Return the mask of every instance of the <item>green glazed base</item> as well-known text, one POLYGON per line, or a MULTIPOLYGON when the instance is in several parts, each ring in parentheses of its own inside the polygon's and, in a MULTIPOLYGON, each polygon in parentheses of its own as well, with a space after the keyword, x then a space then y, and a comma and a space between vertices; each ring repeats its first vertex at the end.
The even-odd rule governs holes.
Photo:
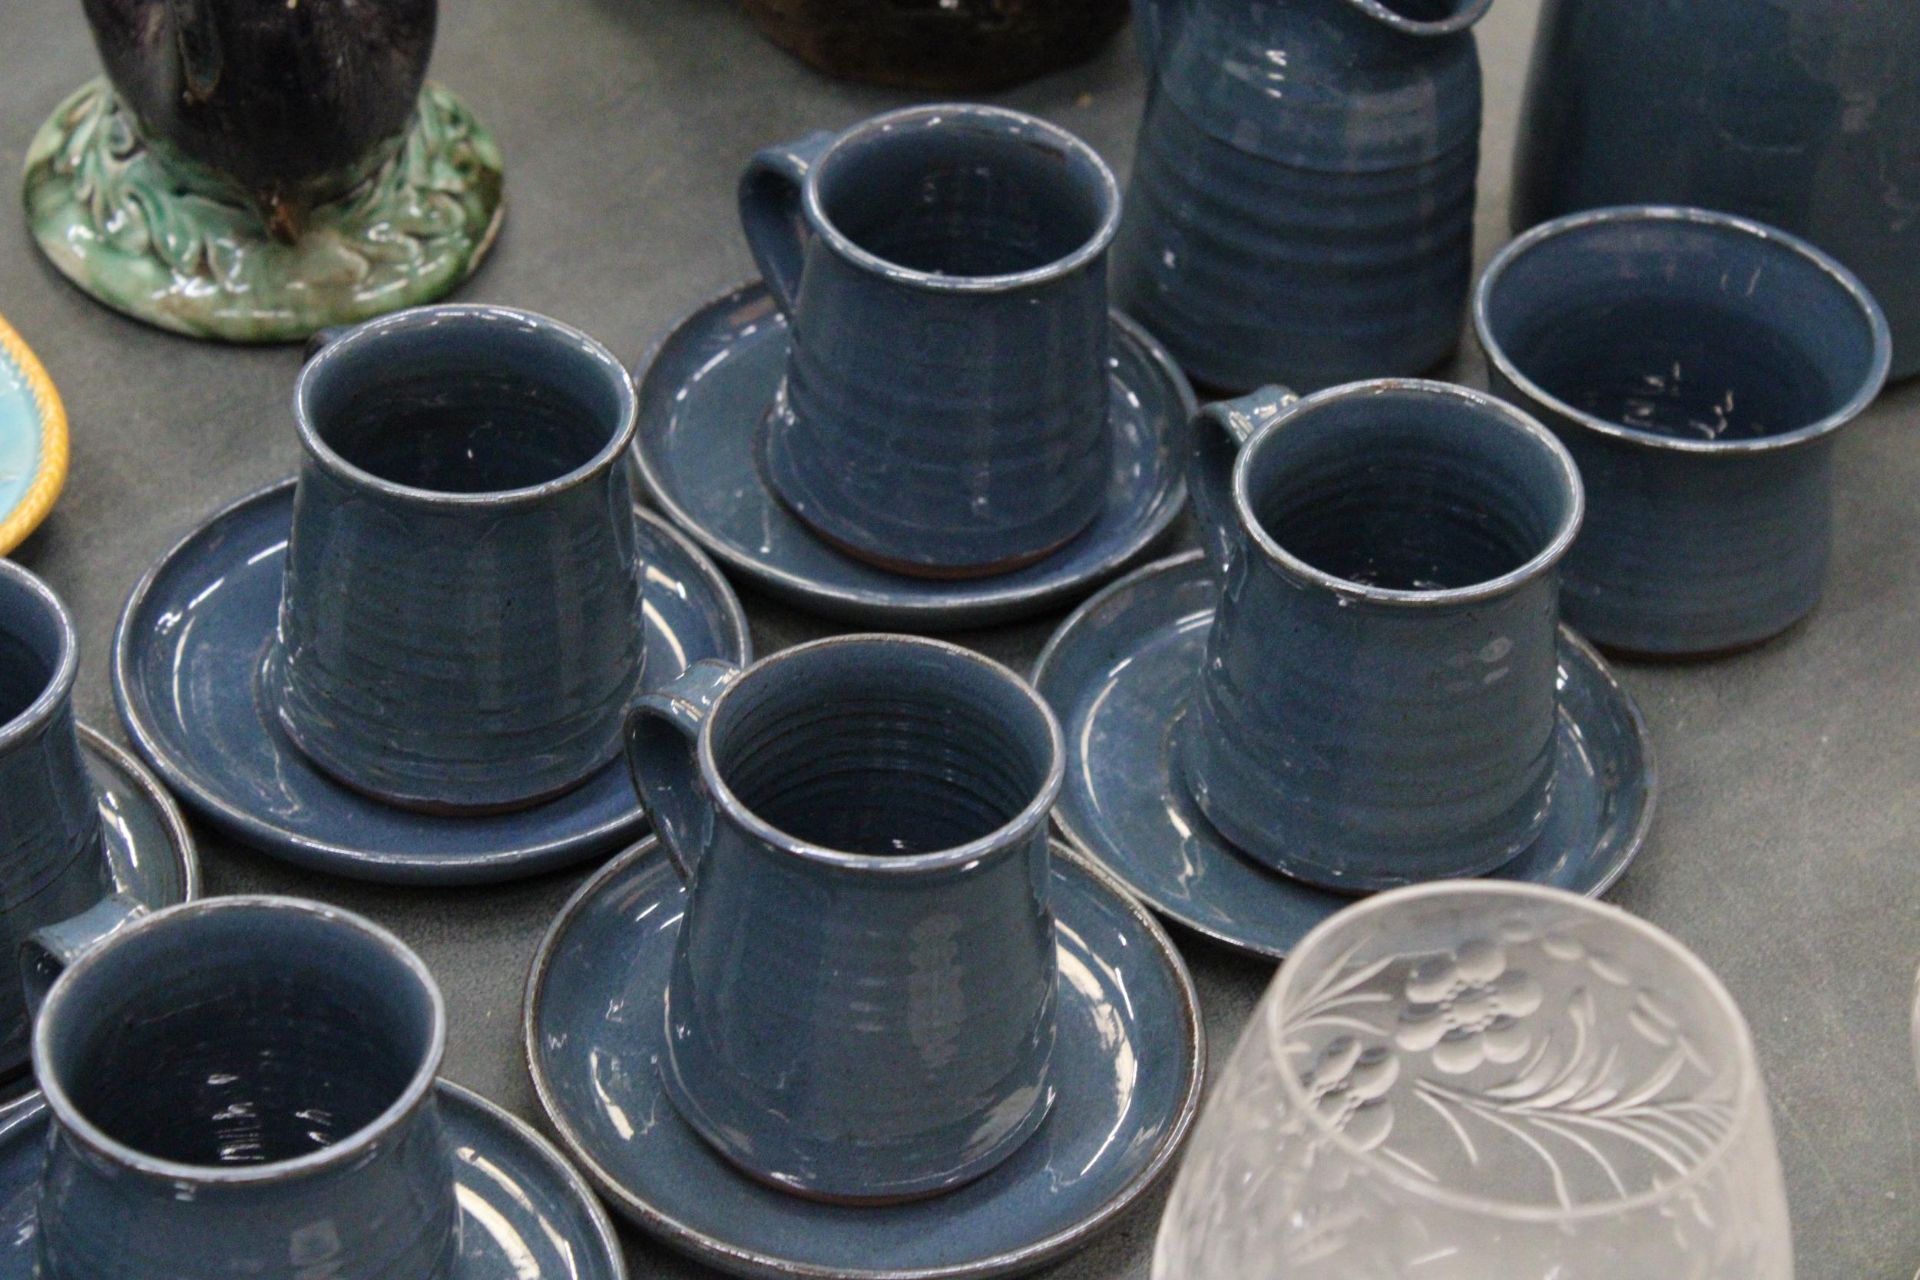
POLYGON ((503 214, 501 156, 493 138, 452 92, 431 83, 424 89, 410 129, 393 158, 346 198, 312 210, 297 241, 274 240, 252 205, 208 195, 205 181, 178 173, 140 137, 133 118, 104 79, 95 79, 62 103, 36 135, 25 162, 27 220, 41 249, 63 274, 100 302, 161 328, 200 337, 251 343, 298 341, 325 327, 345 324, 442 297, 470 276, 493 243, 503 214))

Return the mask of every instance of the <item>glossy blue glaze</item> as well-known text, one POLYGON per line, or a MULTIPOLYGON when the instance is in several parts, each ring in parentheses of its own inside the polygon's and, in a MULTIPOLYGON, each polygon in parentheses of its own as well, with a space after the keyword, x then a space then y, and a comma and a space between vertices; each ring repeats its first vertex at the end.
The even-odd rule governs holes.
POLYGON ((1825 254, 1793 236, 1732 216, 1667 208, 1628 208, 1573 215, 1539 227, 1504 249, 1482 276, 1473 314, 1495 392, 1549 425, 1574 455, 1589 493, 1589 516, 1563 567, 1562 611, 1571 624, 1600 645, 1645 655, 1697 655, 1744 647, 1777 634, 1814 608, 1825 582, 1831 541, 1834 434, 1874 400, 1886 377, 1890 351, 1886 321, 1859 282, 1825 254))
MULTIPOLYGON (((345 787, 312 765, 281 732, 255 680, 238 673, 257 671, 274 636, 293 501, 293 483, 286 482, 254 494, 210 518, 163 557, 131 594, 116 634, 113 678, 117 705, 137 749, 193 811, 238 841, 316 870, 365 879, 440 885, 495 882, 565 866, 619 848, 644 829, 644 815, 622 760, 613 760, 582 786, 535 808, 491 816, 429 815, 387 806, 345 787)), ((746 661, 749 645, 744 615, 730 589, 705 556, 658 518, 636 509, 639 560, 646 566, 643 612, 647 632, 645 685, 663 684, 703 657, 746 661)))
MULTIPOLYGON (((78 738, 72 704, 72 689, 78 665, 78 639, 67 611, 43 581, 7 560, 0 560, 0 949, 0 957, 12 957, 27 934, 85 910, 109 891, 98 799, 78 738)), ((18 1069, 27 1058, 28 1013, 10 963, 0 978, 0 1075, 18 1069)))
MULTIPOLYGON (((612 1225, 579 1176, 551 1146, 526 1125, 465 1088, 441 1080, 436 1087, 436 1102, 452 1158, 452 1173, 460 1212, 459 1249, 450 1280, 625 1280, 626 1273, 612 1225)), ((0 1112, 0 1280, 35 1280, 38 1187, 48 1142, 48 1109, 36 1093, 0 1112)))
POLYGON ((1028 1271, 1083 1245, 1148 1190, 1177 1154, 1197 1107, 1204 1067, 1203 1039, 1192 984, 1167 936, 1112 881, 1060 844, 1052 849, 1051 891, 1060 982, 1053 1074, 1058 1096, 1045 1124, 1016 1153, 980 1179, 937 1198, 884 1207, 827 1205, 786 1194, 742 1175, 702 1141, 664 1096, 659 1067, 666 1050, 660 1009, 686 907, 686 892, 650 840, 618 859, 585 884, 559 916, 534 961, 528 987, 525 1030, 530 1067, 545 1110, 567 1146, 618 1211, 671 1245, 723 1270, 744 1276, 844 1280, 956 1280, 1028 1271))
POLYGON ((1297 878, 1350 892, 1491 870, 1526 850, 1547 822, 1555 779, 1556 567, 1581 523, 1581 482, 1565 449, 1537 423, 1489 396, 1442 383, 1383 380, 1327 390, 1301 401, 1278 389, 1207 407, 1195 421, 1190 484, 1223 591, 1179 744, 1181 775, 1211 824, 1253 858, 1297 878))
POLYGON ((1114 259, 1116 302, 1163 340, 1196 383, 1240 391, 1276 381, 1311 390, 1365 377, 1418 374, 1443 361, 1456 347, 1468 287, 1481 103, 1481 71, 1471 28, 1492 0, 1299 0, 1285 4, 1248 4, 1241 0, 1135 0, 1153 75, 1114 259))
POLYGON ((1105 503, 1110 454, 1106 254, 1119 218, 1118 185, 1104 162, 1079 139, 1039 119, 1000 108, 940 103, 886 113, 838 135, 819 134, 757 154, 740 183, 740 211, 746 238, 792 332, 784 382, 763 427, 766 479, 790 510, 824 539, 860 558, 900 572, 937 577, 983 576, 1030 563, 1066 543, 1093 522, 1105 503))
MULTIPOLYGON (((179 809, 154 777, 132 757, 92 729, 79 726, 80 748, 96 795, 101 831, 100 847, 108 895, 79 914, 45 928, 64 929, 68 937, 83 945, 98 937, 88 918, 104 908, 114 911, 124 921, 135 910, 154 911, 196 898, 200 891, 200 872, 195 844, 179 809)), ((33 1081, 23 1059, 16 1074, 0 1080, 0 1103, 9 1102, 31 1090, 33 1081)), ((42 996, 55 973, 34 974, 25 963, 17 979, 8 983, 16 992, 24 984, 30 1001, 42 996)), ((13 954, 29 959, 31 954, 16 948, 13 954)))
POLYGON ((644 634, 638 623, 644 568, 637 556, 626 453, 634 431, 634 393, 627 371, 591 337, 541 316, 493 306, 439 306, 410 309, 360 325, 324 347, 302 370, 293 402, 303 451, 276 644, 265 681, 283 730, 312 762, 347 785, 392 804, 438 812, 487 812, 531 805, 579 785, 617 754, 621 720, 641 678, 644 634))
MULTIPOLYGON (((1174 744, 1214 618, 1219 581, 1198 552, 1143 567, 1088 601, 1055 635, 1035 668, 1034 683, 1061 717, 1069 752, 1066 785, 1054 816, 1062 831, 1162 915, 1238 949, 1280 958, 1310 929, 1353 899, 1277 874, 1239 853, 1199 812, 1179 775, 1174 744)), ((1530 848, 1492 874, 1597 895, 1616 881, 1640 849, 1651 822, 1656 786, 1650 740, 1637 708, 1594 652, 1564 627, 1558 639, 1555 789, 1546 824, 1530 848)))
POLYGON ((1909 0, 1692 0, 1547 0, 1542 10, 1516 154, 1512 214, 1516 231, 1569 212, 1603 206, 1653 202, 1700 206, 1750 217, 1808 238, 1859 274, 1884 307, 1894 333, 1893 375, 1906 378, 1920 369, 1920 174, 1920 8, 1909 0))
POLYGON ((756 282, 726 293, 680 321, 640 363, 639 467, 653 502, 730 569, 795 605, 857 624, 927 630, 980 626, 1012 620, 1056 606, 1122 567, 1163 533, 1184 504, 1186 490, 1176 445, 1195 406, 1191 391, 1164 351, 1138 327, 1114 315, 1108 372, 1113 453, 1102 510, 1092 525, 1058 551, 1029 566, 987 579, 943 581, 894 574, 843 554, 816 537, 771 494, 753 463, 753 434, 779 389, 789 345, 789 327, 764 285, 756 282))
POLYGON ((294 899, 233 897, 186 904, 140 919, 80 958, 54 983, 34 1026, 33 1067, 53 1118, 37 1211, 40 1280, 215 1280, 320 1273, 356 1280, 402 1275, 428 1280, 451 1280, 459 1243, 451 1159, 432 1090, 445 1045, 445 1014, 438 990, 421 962, 390 934, 339 910, 294 899))
POLYGON ((777 1186, 820 1199, 894 1200, 939 1192, 975 1178, 1010 1156, 1043 1121, 1054 1095, 1047 1070, 1055 1039, 1055 948, 1049 902, 1047 815, 1060 789, 1062 744, 1052 714, 1025 683, 997 663, 943 642, 899 636, 836 637, 784 651, 744 671, 719 662, 698 663, 677 682, 640 700, 627 733, 628 760, 661 839, 691 890, 667 996, 666 1087, 682 1116, 734 1164, 777 1186))

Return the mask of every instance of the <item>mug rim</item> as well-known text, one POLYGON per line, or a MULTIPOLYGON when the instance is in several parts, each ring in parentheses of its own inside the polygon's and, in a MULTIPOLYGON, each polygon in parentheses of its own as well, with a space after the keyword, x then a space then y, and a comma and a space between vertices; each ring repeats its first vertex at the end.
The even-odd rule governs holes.
POLYGON ((303 365, 296 379, 293 400, 295 425, 304 456, 339 481, 363 492, 371 491, 389 499, 435 509, 495 510, 535 504, 584 484, 612 467, 631 447, 637 431, 637 397, 631 374, 605 345, 581 329, 538 312, 490 303, 440 303, 399 310, 357 325, 323 347, 303 365), (606 373, 615 392, 619 420, 606 442, 591 458, 565 473, 531 486, 474 492, 438 490, 404 484, 381 477, 347 460, 324 439, 313 419, 311 404, 316 380, 357 348, 377 343, 389 333, 416 329, 449 319, 466 324, 511 323, 563 341, 606 373))
POLYGON ((865 119, 838 133, 808 168, 802 191, 802 205, 809 225, 838 255, 857 266, 890 281, 940 293, 995 293, 1044 284, 1072 275, 1108 251, 1121 221, 1122 203, 1118 182, 1110 166, 1090 145, 1071 132, 1037 116, 1008 108, 963 102, 936 102, 891 110, 865 119), (1037 133, 1088 164, 1099 179, 1102 208, 1101 223, 1086 241, 1069 253, 1037 267, 1018 272, 979 276, 958 276, 916 269, 888 260, 860 246, 828 216, 821 193, 821 176, 845 147, 905 124, 925 121, 929 126, 948 116, 960 116, 1037 133))
POLYGON ((1768 1109, 1751 1028, 1725 983, 1700 957, 1671 933, 1613 904, 1549 886, 1518 881, 1457 878, 1394 888, 1357 901, 1316 925, 1289 954, 1255 1016, 1261 1020, 1260 1031, 1272 1046, 1284 1096, 1310 1127, 1363 1169, 1420 1198, 1474 1216, 1537 1224, 1563 1224, 1638 1212, 1668 1202, 1710 1175, 1724 1163, 1758 1107, 1764 1115, 1768 1109), (1726 1019, 1735 1036, 1734 1122, 1678 1179, 1625 1196, 1566 1207, 1527 1204, 1457 1191, 1423 1179, 1352 1140, 1315 1107, 1278 1041, 1280 1014, 1305 966, 1299 962, 1343 927, 1398 908, 1403 903, 1448 896, 1521 899, 1533 902, 1554 902, 1625 928, 1647 946, 1674 959, 1726 1019))
POLYGON ((701 778, 721 816, 740 825, 763 844, 799 858, 838 869, 907 876, 947 870, 991 856, 1007 854, 1036 829, 1045 829, 1065 781, 1065 740, 1056 715, 1030 683, 1004 664, 951 642, 925 637, 888 633, 851 633, 831 636, 778 651, 742 669, 713 702, 699 729, 696 751, 701 778), (970 662, 1018 691, 1037 710, 1048 731, 1048 768, 1036 794, 1011 818, 994 829, 961 844, 916 854, 866 853, 836 849, 792 835, 764 819, 737 796, 721 775, 712 741, 724 707, 739 689, 770 670, 813 653, 832 648, 870 648, 882 646, 925 649, 970 662))
POLYGON ((59 1128, 90 1153, 139 1176, 221 1186, 254 1186, 290 1182, 358 1160, 428 1102, 437 1084, 448 1035, 444 997, 423 960, 393 933, 356 913, 318 901, 276 894, 218 896, 189 901, 140 917, 70 965, 53 984, 34 1020, 31 1050, 35 1079, 59 1128), (427 996, 430 1015, 427 1043, 418 1066, 398 1096, 376 1116, 334 1144, 292 1158, 251 1165, 204 1165, 155 1157, 107 1134, 78 1108, 50 1064, 53 1018, 80 976, 102 963, 123 941, 178 920, 230 911, 266 913, 293 912, 359 931, 412 973, 427 996))
POLYGON ((24 567, 0 556, 0 579, 8 579, 38 599, 55 621, 59 638, 59 650, 52 671, 35 697, 17 714, 0 724, 0 752, 9 749, 40 730, 70 696, 77 674, 79 640, 72 616, 58 596, 45 581, 24 567))
POLYGON ((1474 288, 1471 310, 1476 335, 1489 363, 1525 397, 1586 430, 1649 450, 1716 456, 1735 456, 1779 451, 1813 443, 1855 419, 1881 394, 1892 360, 1892 336, 1882 308, 1856 275, 1828 253, 1799 236, 1752 218, 1697 207, 1671 204, 1631 204, 1585 210, 1541 222, 1503 246, 1485 268, 1474 288), (1788 432, 1750 438, 1709 440, 1666 435, 1637 428, 1584 411, 1550 393, 1519 368, 1494 333, 1490 313, 1494 291, 1515 262, 1545 242, 1595 227, 1633 223, 1681 223, 1746 237, 1798 256, 1838 286, 1859 308, 1871 334, 1872 354, 1864 380, 1847 401, 1817 420, 1788 432))
POLYGON ((1449 382, 1412 378, 1376 378, 1330 387, 1292 402, 1257 430, 1237 451, 1230 484, 1233 514, 1258 549, 1290 576, 1348 599, 1391 607, 1442 608, 1475 603, 1500 597, 1551 570, 1573 545, 1584 519, 1586 502, 1583 483, 1571 453, 1555 435, 1524 410, 1487 393, 1449 382), (1368 396, 1411 395, 1416 397, 1449 399, 1496 416, 1543 448, 1556 464, 1567 506, 1546 544, 1518 566, 1498 576, 1463 586, 1429 590, 1383 587, 1353 581, 1317 567, 1281 545, 1255 513, 1249 490, 1251 466, 1261 447, 1302 416, 1326 405, 1368 396))

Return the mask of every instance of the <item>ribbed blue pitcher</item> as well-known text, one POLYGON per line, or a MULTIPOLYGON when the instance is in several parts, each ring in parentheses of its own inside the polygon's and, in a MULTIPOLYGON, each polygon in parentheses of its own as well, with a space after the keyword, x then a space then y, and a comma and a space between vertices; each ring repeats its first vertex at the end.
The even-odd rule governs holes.
POLYGON ((1142 43, 1153 73, 1121 229, 1113 252, 1116 301, 1162 340, 1196 381, 1218 391, 1241 391, 1276 381, 1304 391, 1368 377, 1419 374, 1446 360, 1458 343, 1471 268, 1472 224, 1482 100, 1481 72, 1472 29, 1492 0, 1291 0, 1284 4, 1228 0, 1135 0, 1142 43))

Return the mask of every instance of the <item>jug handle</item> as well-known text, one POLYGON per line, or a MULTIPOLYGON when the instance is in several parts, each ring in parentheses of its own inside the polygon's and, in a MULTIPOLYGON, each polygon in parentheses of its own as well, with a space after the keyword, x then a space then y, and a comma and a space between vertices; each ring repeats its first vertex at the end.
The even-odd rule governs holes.
POLYGON ((1136 31, 1137 44, 1150 76, 1154 73, 1165 51, 1172 42, 1177 24, 1189 0, 1132 0, 1132 10, 1136 31))
POLYGON ((639 697, 625 724, 625 753, 631 776, 666 855, 683 882, 690 882, 712 836, 715 819, 712 799, 702 779, 698 758, 699 736, 715 701, 741 674, 739 667, 719 659, 702 659, 662 688, 639 697))
POLYGON ((795 141, 763 149, 752 158, 740 181, 738 193, 739 216, 748 246, 779 309, 791 319, 796 306, 808 234, 803 199, 807 177, 822 154, 832 145, 836 135, 817 131, 795 141))
POLYGON ((73 917, 41 928, 24 938, 19 946, 19 967, 29 1014, 37 1015, 53 985, 64 971, 89 951, 151 912, 145 905, 124 892, 105 897, 73 917))
POLYGON ((1242 537, 1233 499, 1233 471, 1241 449, 1262 429, 1283 415, 1300 397, 1283 386, 1270 385, 1240 398, 1205 405, 1192 420, 1189 445, 1188 478, 1195 513, 1209 557, 1220 575, 1227 572, 1242 537))

